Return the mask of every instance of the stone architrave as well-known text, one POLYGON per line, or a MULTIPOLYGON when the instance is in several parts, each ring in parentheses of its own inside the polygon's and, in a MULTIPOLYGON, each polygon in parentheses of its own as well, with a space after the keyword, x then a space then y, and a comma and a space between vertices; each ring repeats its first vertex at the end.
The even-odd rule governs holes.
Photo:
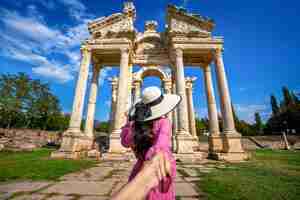
POLYGON ((188 112, 187 106, 186 91, 185 84, 184 71, 183 54, 183 50, 179 48, 175 50, 176 68, 176 84, 177 94, 181 96, 181 102, 180 102, 177 110, 178 114, 178 129, 176 134, 177 140, 177 153, 182 154, 194 153, 193 152, 193 139, 191 135, 189 133, 188 112))
POLYGON ((117 103, 115 115, 116 116, 112 133, 110 137, 110 145, 109 152, 112 153, 120 153, 125 152, 125 148, 121 145, 120 139, 120 135, 122 126, 126 123, 126 101, 128 97, 128 75, 129 69, 128 71, 129 63, 129 50, 128 48, 124 48, 120 50, 122 51, 121 52, 120 71, 118 84, 118 88, 117 103))
POLYGON ((98 81, 100 68, 99 64, 95 64, 93 68, 92 80, 91 82, 89 99, 88 101, 88 105, 87 116, 85 126, 85 135, 91 138, 94 138, 94 122, 97 97, 98 87, 98 81))
POLYGON ((234 156, 240 155, 245 157, 244 151, 242 147, 241 140, 241 135, 235 130, 234 117, 233 119, 232 105, 230 97, 228 85, 225 71, 224 66, 221 49, 216 49, 215 54, 215 58, 216 72, 218 85, 220 96, 221 107, 222 111, 223 123, 223 132, 224 136, 223 147, 223 151, 227 153, 233 153, 237 154, 234 156))
POLYGON ((223 148, 223 141, 220 132, 218 119, 218 115, 216 102, 215 98, 213 85, 210 65, 208 65, 203 68, 204 80, 205 90, 206 94, 208 111, 209 127, 209 152, 212 156, 217 152, 222 152, 223 148))

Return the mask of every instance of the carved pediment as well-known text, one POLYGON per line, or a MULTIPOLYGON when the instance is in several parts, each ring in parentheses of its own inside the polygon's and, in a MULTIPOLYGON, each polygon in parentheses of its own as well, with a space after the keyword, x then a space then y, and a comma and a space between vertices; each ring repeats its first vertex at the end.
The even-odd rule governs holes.
POLYGON ((93 39, 110 38, 131 37, 135 34, 134 22, 135 18, 135 9, 132 3, 125 3, 124 10, 123 8, 123 13, 116 13, 111 15, 107 17, 103 17, 89 23, 88 28, 93 38, 93 39))
POLYGON ((212 29, 214 28, 214 24, 212 20, 202 17, 199 15, 187 13, 185 9, 176 7, 169 4, 168 9, 168 13, 167 17, 168 23, 168 33, 172 35, 184 35, 190 37, 210 37, 212 29))

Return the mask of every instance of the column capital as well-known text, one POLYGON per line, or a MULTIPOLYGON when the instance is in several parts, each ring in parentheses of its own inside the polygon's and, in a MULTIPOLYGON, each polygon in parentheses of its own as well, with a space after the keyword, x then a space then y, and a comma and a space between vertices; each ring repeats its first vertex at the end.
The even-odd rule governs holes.
POLYGON ((204 65, 203 70, 205 72, 211 72, 211 68, 209 64, 205 66, 204 65))
POLYGON ((215 48, 217 49, 213 49, 213 53, 215 57, 216 58, 220 57, 220 55, 221 57, 224 50, 223 48, 215 48))
POLYGON ((178 57, 183 57, 183 49, 181 48, 176 48, 174 51, 174 52, 177 58, 178 57))
POLYGON ((129 48, 127 47, 122 47, 121 49, 120 47, 121 55, 128 54, 129 54, 129 48))
POLYGON ((82 45, 80 49, 82 54, 90 53, 91 51, 91 47, 87 45, 82 45))

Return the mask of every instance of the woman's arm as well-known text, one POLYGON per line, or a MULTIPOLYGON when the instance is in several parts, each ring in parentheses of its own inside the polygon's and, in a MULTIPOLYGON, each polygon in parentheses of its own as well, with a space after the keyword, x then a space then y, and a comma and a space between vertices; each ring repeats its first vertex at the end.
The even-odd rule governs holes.
POLYGON ((169 175, 171 173, 171 169, 170 164, 163 153, 160 152, 155 155, 150 161, 146 161, 142 169, 133 180, 124 186, 112 199, 113 200, 143 200, 146 196, 152 187, 156 186, 159 182, 161 180, 165 177, 169 175))

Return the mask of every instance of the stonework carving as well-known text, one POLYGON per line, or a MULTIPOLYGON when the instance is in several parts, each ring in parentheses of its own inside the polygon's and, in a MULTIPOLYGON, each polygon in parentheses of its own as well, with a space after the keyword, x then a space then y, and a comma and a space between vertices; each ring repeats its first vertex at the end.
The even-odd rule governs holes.
POLYGON ((182 99, 178 106, 173 112, 168 114, 168 118, 173 122, 174 127, 172 135, 174 142, 174 151, 179 155, 199 156, 194 150, 196 136, 193 97, 193 86, 194 78, 185 78, 185 65, 206 67, 204 71, 205 87, 207 96, 210 125, 209 154, 220 159, 236 158, 243 159, 245 155, 241 145, 241 139, 240 134, 236 132, 232 113, 230 96, 221 51, 223 47, 223 38, 210 37, 215 24, 212 20, 193 14, 188 13, 185 9, 169 6, 167 12, 167 23, 165 32, 157 32, 157 22, 148 20, 145 24, 145 31, 138 33, 134 26, 136 11, 132 1, 125 3, 122 12, 95 20, 87 25, 92 36, 82 45, 82 60, 73 107, 70 126, 63 136, 62 145, 58 152, 53 153, 53 157, 77 158, 90 152, 93 145, 93 126, 97 89, 97 72, 94 72, 94 80, 91 87, 86 87, 88 82, 89 66, 91 62, 95 64, 100 63, 104 66, 116 66, 120 67, 119 77, 111 79, 112 87, 112 102, 110 119, 111 123, 110 132, 110 153, 115 155, 126 152, 120 142, 120 134, 122 126, 126 123, 126 113, 130 105, 140 99, 143 80, 146 76, 155 76, 161 78, 163 90, 168 94, 173 93, 180 95, 182 99), (213 84, 210 72, 207 67, 212 62, 216 63, 217 78, 224 126, 222 135, 219 131, 217 115, 217 108, 213 92, 213 84), (82 118, 86 88, 90 88, 90 97, 88 113, 87 128, 84 133, 80 129, 82 118), (134 65, 139 65, 143 68, 139 72, 133 73, 132 69, 134 65), (158 66, 168 67, 167 71, 158 66))

